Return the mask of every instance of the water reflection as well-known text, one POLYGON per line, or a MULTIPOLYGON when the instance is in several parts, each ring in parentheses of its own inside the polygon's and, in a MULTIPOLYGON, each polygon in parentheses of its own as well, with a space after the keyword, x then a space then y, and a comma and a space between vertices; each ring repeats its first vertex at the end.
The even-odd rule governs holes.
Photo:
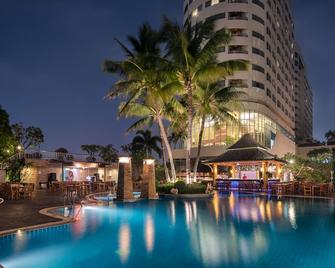
POLYGON ((176 224, 176 206, 175 201, 170 201, 169 204, 169 213, 171 222, 173 226, 176 224))
POLYGON ((119 235, 119 248, 118 253, 119 251, 120 260, 123 264, 127 262, 129 257, 130 251, 130 245, 131 237, 130 228, 128 224, 122 224, 120 228, 119 235))
POLYGON ((232 194, 224 197, 214 196, 210 202, 184 202, 186 225, 189 230, 190 236, 190 242, 194 254, 202 261, 205 266, 228 265, 239 263, 243 260, 249 263, 256 262, 261 256, 266 254, 269 248, 269 233, 277 229, 297 229, 296 210, 294 202, 287 202, 283 205, 283 201, 274 201, 263 198, 251 196, 240 196, 232 194))
POLYGON ((186 224, 188 228, 190 228, 192 223, 196 221, 197 219, 197 205, 196 201, 191 202, 185 201, 184 204, 185 208, 186 224))
POLYGON ((146 248, 148 253, 151 253, 154 247, 154 241, 155 233, 153 220, 151 214, 147 215, 145 222, 145 240, 146 248))
POLYGON ((15 252, 18 252, 24 249, 27 243, 28 238, 27 237, 27 233, 23 231, 19 230, 16 232, 15 239, 14 248, 15 252))

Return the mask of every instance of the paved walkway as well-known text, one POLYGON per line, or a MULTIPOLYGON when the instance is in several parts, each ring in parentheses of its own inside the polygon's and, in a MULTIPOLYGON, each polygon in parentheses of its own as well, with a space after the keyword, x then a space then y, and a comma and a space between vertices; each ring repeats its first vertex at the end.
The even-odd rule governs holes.
POLYGON ((30 200, 6 201, 0 205, 0 231, 29 226, 46 223, 59 221, 58 220, 41 214, 38 211, 44 208, 64 205, 63 193, 56 193, 50 192, 46 190, 37 190, 35 196, 30 200))

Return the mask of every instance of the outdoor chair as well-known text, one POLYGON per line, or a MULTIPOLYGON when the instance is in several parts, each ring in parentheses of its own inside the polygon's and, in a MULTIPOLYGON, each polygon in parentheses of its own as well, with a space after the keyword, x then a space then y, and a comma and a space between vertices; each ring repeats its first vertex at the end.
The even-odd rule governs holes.
POLYGON ((82 183, 81 185, 80 183, 79 196, 83 197, 89 194, 89 185, 86 183, 82 183))
POLYGON ((319 184, 313 184, 312 187, 312 195, 315 196, 321 196, 321 185, 319 184))
POLYGON ((330 184, 322 184, 320 187, 320 196, 329 197, 331 192, 330 189, 331 189, 330 184))
POLYGON ((286 184, 285 185, 285 193, 286 195, 290 195, 294 194, 294 183, 288 183, 286 184))
POLYGON ((310 184, 304 184, 304 195, 307 196, 312 196, 312 185, 310 184))
POLYGON ((20 185, 18 184, 10 184, 10 199, 13 200, 18 200, 20 197, 20 185))
POLYGON ((52 192, 56 192, 61 191, 61 183, 59 182, 55 182, 55 181, 51 183, 51 190, 52 192))
POLYGON ((32 198, 35 186, 33 183, 29 183, 25 185, 23 190, 23 194, 25 199, 30 199, 32 198))

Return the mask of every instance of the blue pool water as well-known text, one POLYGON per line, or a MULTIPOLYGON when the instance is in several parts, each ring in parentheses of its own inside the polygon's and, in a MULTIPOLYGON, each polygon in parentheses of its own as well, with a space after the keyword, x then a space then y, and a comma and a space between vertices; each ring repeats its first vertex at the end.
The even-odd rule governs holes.
MULTIPOLYGON (((6 268, 54 268, 77 267, 85 268, 122 267, 238 267, 312 267, 335 267, 335 209, 333 201, 327 201, 307 199, 270 199, 262 197, 230 195, 228 196, 216 196, 211 200, 164 200, 140 201, 133 203, 119 203, 104 207, 86 207, 80 213, 79 220, 72 224, 29 232, 19 232, 13 235, 0 238, 0 263, 6 268)), ((68 210, 59 212, 68 213, 68 210)))
MULTIPOLYGON (((106 194, 102 195, 98 194, 99 195, 94 196, 94 200, 95 199, 99 201, 109 202, 113 201, 116 197, 116 194, 106 194)), ((136 199, 140 198, 141 194, 141 192, 133 192, 133 195, 135 199, 136 199)))

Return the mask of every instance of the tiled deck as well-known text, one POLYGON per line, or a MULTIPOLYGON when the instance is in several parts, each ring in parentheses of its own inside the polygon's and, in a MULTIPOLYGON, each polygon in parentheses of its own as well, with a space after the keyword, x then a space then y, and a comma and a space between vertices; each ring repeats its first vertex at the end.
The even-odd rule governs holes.
POLYGON ((64 202, 63 193, 55 193, 44 190, 37 190, 35 195, 32 200, 5 201, 0 207, 0 231, 29 226, 59 221, 59 220, 40 214, 39 211, 44 208, 51 207, 59 206, 63 206, 64 202))

